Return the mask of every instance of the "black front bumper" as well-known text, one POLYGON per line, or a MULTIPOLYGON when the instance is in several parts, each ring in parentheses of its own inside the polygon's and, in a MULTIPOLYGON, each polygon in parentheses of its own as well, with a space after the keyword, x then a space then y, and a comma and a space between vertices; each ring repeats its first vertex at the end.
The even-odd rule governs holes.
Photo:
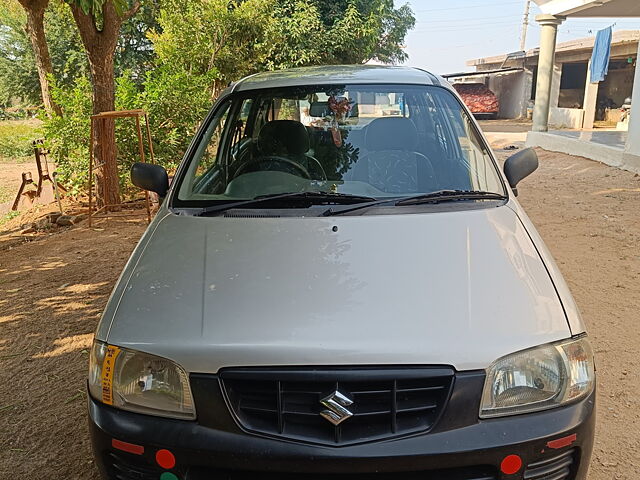
POLYGON ((456 405, 457 386, 437 427, 429 433, 382 441, 339 447, 315 445, 265 437, 245 432, 237 425, 226 407, 200 414, 197 421, 174 420, 122 411, 89 399, 90 430, 97 463, 105 478, 123 480, 143 480, 160 479, 162 474, 169 472, 175 475, 162 477, 181 480, 220 479, 234 480, 259 478, 321 480, 340 480, 355 477, 368 480, 404 477, 425 480, 521 480, 585 480, 592 449, 595 423, 595 392, 581 402, 543 412, 486 420, 477 420, 477 410, 461 410, 462 404, 456 405), (522 467, 516 473, 507 475, 501 472, 501 464, 508 455, 518 455, 522 460, 522 467), (158 449, 168 449, 175 455, 175 468, 162 469, 155 460, 158 449), (144 453, 132 454, 112 447, 113 439, 144 447, 144 453))

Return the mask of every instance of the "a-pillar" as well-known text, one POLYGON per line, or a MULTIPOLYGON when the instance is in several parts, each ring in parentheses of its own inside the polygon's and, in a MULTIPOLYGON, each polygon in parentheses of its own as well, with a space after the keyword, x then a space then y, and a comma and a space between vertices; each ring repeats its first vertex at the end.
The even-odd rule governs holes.
POLYGON ((640 65, 637 63, 640 59, 640 44, 636 61, 636 66, 634 84, 632 98, 632 104, 628 135, 625 151, 624 160, 625 165, 636 172, 640 173, 640 65))
POLYGON ((536 92, 533 120, 533 131, 542 132, 548 131, 551 94, 554 71, 555 56, 557 33, 558 26, 564 21, 565 17, 549 15, 538 15, 535 20, 541 25, 540 46, 536 92))

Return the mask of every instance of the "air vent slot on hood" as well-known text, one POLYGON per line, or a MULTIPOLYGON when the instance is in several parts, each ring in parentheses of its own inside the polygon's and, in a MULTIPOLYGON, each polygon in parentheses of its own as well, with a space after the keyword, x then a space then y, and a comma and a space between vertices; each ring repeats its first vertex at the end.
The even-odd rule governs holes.
POLYGON ((230 210, 224 213, 224 218, 280 218, 281 216, 277 214, 262 212, 254 210, 243 210, 233 209, 235 210, 230 210))

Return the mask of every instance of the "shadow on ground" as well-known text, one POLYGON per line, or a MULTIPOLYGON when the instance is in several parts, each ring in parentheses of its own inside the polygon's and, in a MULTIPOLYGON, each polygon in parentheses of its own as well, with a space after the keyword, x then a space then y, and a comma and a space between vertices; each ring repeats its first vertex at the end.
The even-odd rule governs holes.
POLYGON ((89 350, 96 325, 113 285, 136 242, 146 226, 145 222, 130 223, 111 221, 100 225, 101 231, 79 227, 17 246, 8 247, 0 251, 0 426, 0 478, 33 479, 51 478, 88 479, 98 478, 91 456, 86 417, 86 401, 85 382, 89 350))

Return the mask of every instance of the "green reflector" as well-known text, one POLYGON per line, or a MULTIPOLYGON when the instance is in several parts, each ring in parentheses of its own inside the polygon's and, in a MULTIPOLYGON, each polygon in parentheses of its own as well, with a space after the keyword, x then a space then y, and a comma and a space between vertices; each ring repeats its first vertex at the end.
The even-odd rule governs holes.
POLYGON ((177 476, 174 474, 170 472, 165 472, 161 474, 160 479, 161 480, 179 480, 177 476))

